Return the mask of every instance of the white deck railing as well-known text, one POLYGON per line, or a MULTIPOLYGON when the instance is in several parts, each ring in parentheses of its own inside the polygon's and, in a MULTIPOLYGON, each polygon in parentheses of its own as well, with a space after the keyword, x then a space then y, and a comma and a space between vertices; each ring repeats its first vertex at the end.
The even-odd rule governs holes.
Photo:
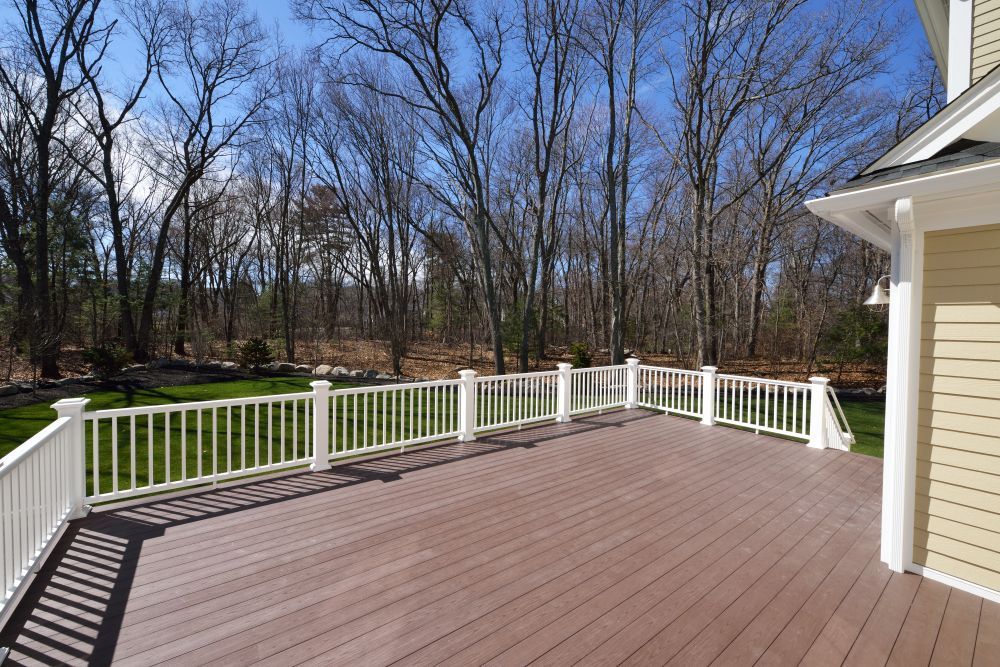
POLYGON ((3 577, 3 601, 0 607, 0 628, 30 580, 29 576, 42 562, 69 519, 79 516, 82 509, 82 463, 80 456, 78 421, 68 416, 61 416, 0 460, 0 561, 3 577))
POLYGON ((3 564, 5 613, 68 520, 81 515, 86 504, 115 501, 295 467, 328 468, 333 460, 449 439, 471 441, 484 432, 550 420, 567 423, 575 415, 621 407, 643 408, 695 418, 707 425, 721 423, 807 441, 811 447, 849 449, 854 440, 836 397, 823 377, 800 383, 718 374, 712 366, 697 371, 644 366, 632 358, 624 365, 579 369, 561 363, 555 371, 480 377, 472 370, 461 371, 459 379, 331 390, 327 380, 311 382, 312 391, 268 396, 92 411, 85 411, 88 399, 66 399, 53 405, 60 417, 44 430, 0 460, 0 552, 3 564))

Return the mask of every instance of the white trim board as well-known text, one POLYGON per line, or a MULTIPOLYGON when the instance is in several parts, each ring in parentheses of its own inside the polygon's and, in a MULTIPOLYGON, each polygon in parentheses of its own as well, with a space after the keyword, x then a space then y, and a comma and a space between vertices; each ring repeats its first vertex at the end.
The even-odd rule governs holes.
POLYGON ((868 167, 863 173, 867 174, 879 170, 930 158, 955 141, 963 137, 986 140, 986 136, 976 132, 977 127, 986 123, 1000 108, 1000 67, 990 72, 978 82, 955 99, 933 117, 868 167))
POLYGON ((920 565, 910 563, 906 570, 910 572, 972 594, 993 602, 1000 603, 1000 591, 993 590, 966 580, 920 565))
POLYGON ((985 202, 1000 195, 1000 159, 978 164, 888 183, 838 192, 825 197, 804 202, 808 209, 816 215, 866 239, 884 250, 891 250, 890 225, 893 207, 898 199, 912 197, 923 227, 927 229, 945 228, 946 224, 957 227, 987 224, 970 220, 963 225, 964 218, 954 214, 960 208, 971 212, 978 202, 995 210, 996 206, 985 202), (931 217, 922 212, 938 201, 948 201, 952 209, 942 208, 940 212, 948 212, 943 217, 948 223, 935 220, 930 227, 923 224, 931 217))

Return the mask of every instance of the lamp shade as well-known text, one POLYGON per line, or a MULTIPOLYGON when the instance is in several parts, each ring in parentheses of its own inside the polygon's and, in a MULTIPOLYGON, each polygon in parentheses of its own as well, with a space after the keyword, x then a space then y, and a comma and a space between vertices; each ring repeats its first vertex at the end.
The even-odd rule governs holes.
POLYGON ((881 280, 875 283, 871 296, 862 303, 867 306, 877 306, 888 305, 890 301, 887 291, 881 287, 881 280))

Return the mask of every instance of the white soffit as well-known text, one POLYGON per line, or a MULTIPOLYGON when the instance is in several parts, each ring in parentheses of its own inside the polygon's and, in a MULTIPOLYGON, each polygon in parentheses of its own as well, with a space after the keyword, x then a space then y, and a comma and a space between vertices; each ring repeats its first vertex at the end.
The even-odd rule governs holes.
POLYGON ((943 80, 947 81, 949 37, 949 13, 948 0, 915 0, 915 5, 933 55, 943 80))

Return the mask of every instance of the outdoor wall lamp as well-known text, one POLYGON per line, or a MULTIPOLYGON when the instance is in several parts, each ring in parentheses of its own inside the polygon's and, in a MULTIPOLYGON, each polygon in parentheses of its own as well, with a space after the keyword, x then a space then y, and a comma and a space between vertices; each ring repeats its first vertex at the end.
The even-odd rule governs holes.
POLYGON ((875 307, 887 305, 890 303, 889 287, 883 288, 881 284, 883 280, 890 278, 890 275, 884 275, 875 282, 871 296, 862 303, 867 306, 875 307))

